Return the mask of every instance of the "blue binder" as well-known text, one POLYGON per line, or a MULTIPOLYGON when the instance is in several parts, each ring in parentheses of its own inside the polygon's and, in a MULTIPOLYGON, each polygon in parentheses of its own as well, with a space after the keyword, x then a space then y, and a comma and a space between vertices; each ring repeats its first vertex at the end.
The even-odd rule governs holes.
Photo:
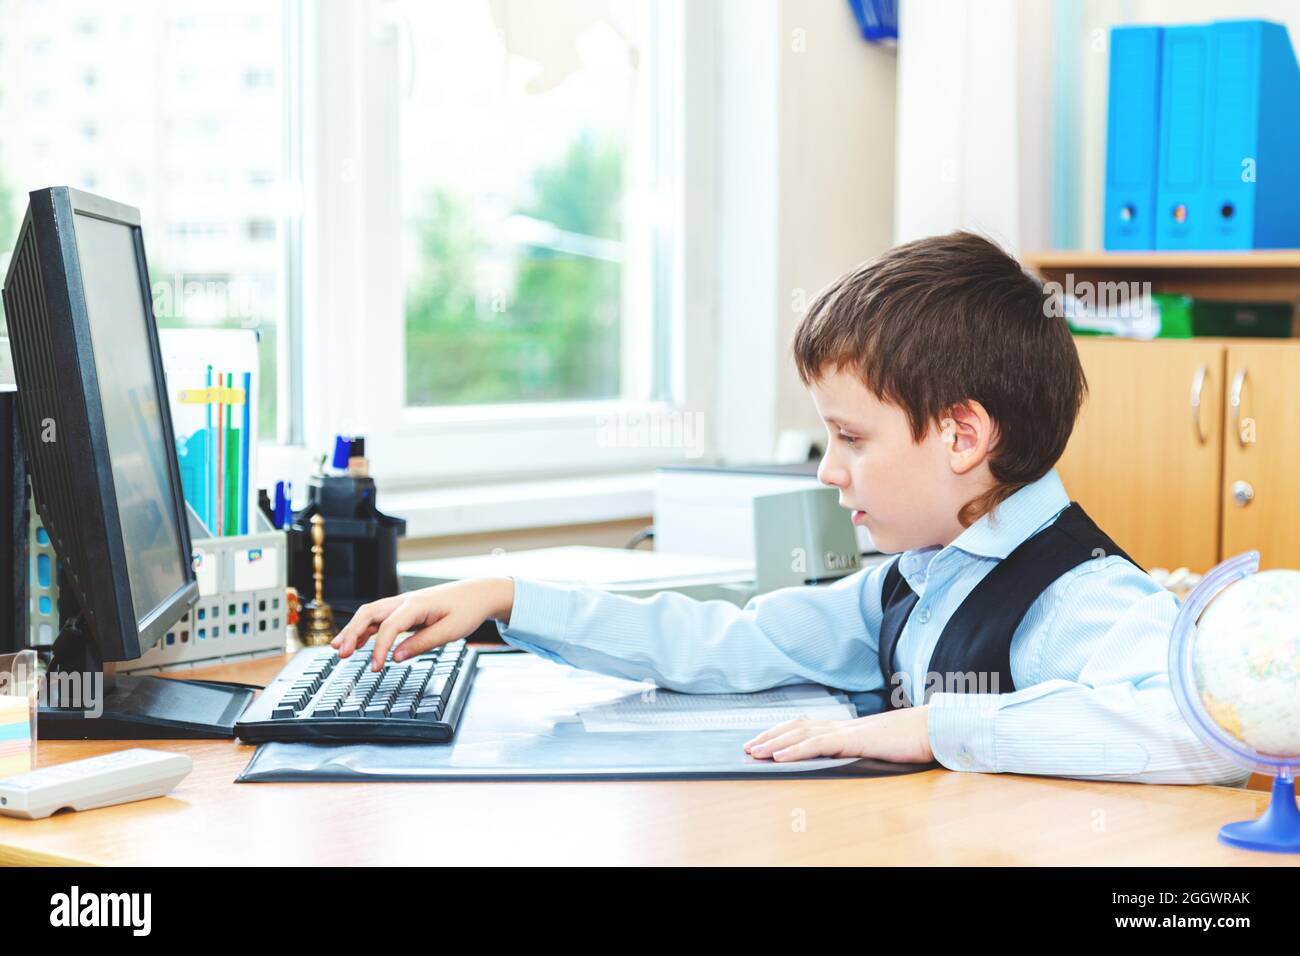
POLYGON ((1156 182, 1160 121, 1160 85, 1163 30, 1156 26, 1114 27, 1110 35, 1106 176, 1103 246, 1108 250, 1149 250, 1155 248, 1156 182))
POLYGON ((1300 73, 1286 27, 1261 20, 1239 20, 1165 28, 1161 72, 1161 127, 1157 182, 1156 249, 1225 250, 1300 246, 1300 73))
POLYGON ((1160 136, 1157 181, 1157 215, 1155 227, 1155 245, 1157 249, 1207 249, 1204 219, 1210 201, 1206 186, 1205 161, 1205 125, 1209 87, 1212 80, 1209 74, 1211 35, 1209 25, 1170 26, 1164 30, 1161 81, 1160 136))
POLYGON ((1300 246, 1300 74, 1286 28, 1278 24, 1259 20, 1218 21, 1211 25, 1211 86, 1207 129, 1205 203, 1201 249, 1279 248, 1300 246))

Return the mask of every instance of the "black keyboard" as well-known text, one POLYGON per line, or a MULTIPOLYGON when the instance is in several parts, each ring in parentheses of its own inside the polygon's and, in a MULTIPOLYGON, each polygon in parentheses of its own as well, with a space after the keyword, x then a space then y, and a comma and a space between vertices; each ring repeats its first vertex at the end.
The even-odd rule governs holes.
POLYGON ((247 741, 323 742, 338 741, 445 742, 452 738, 474 676, 476 652, 460 639, 398 663, 393 661, 391 648, 382 671, 370 670, 372 643, 364 645, 342 660, 331 646, 302 649, 246 709, 235 726, 235 735, 247 741))

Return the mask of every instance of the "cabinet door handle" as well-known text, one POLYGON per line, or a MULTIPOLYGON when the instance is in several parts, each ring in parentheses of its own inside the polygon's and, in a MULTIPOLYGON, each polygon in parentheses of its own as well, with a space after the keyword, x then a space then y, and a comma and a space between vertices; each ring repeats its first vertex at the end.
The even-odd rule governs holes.
POLYGON ((1233 499, 1236 505, 1240 507, 1244 507, 1248 505, 1254 500, 1255 493, 1253 488, 1248 481, 1238 480, 1233 485, 1231 490, 1233 499))
POLYGON ((1247 369, 1244 365, 1234 375, 1231 386, 1229 402, 1233 427, 1239 445, 1244 448, 1248 443, 1242 434, 1241 425, 1242 421, 1241 414, 1243 394, 1247 377, 1247 369))
POLYGON ((1203 388, 1209 373, 1209 365, 1201 365, 1197 370, 1194 376, 1191 388, 1191 398, 1190 402, 1192 416, 1193 432, 1199 445, 1204 446, 1208 441, 1208 436, 1203 428, 1201 410, 1203 388))

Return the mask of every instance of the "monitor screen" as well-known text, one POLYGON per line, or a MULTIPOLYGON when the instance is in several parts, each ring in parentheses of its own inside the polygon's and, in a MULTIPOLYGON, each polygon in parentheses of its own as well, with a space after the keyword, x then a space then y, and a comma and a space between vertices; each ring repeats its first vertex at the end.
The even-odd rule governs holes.
POLYGON ((138 625, 186 584, 185 556, 172 502, 166 445, 147 325, 154 318, 141 286, 134 227, 77 212, 74 217, 75 233, 116 498, 127 560, 130 589, 138 625))

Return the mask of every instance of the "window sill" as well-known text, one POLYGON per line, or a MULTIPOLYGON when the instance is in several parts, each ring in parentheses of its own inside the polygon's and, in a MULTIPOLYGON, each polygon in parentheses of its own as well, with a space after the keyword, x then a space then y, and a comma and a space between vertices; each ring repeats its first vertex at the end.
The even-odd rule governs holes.
POLYGON ((406 519, 408 539, 536 528, 618 520, 647 516, 653 513, 655 474, 649 471, 594 477, 388 491, 380 489, 379 504, 382 512, 406 519))

